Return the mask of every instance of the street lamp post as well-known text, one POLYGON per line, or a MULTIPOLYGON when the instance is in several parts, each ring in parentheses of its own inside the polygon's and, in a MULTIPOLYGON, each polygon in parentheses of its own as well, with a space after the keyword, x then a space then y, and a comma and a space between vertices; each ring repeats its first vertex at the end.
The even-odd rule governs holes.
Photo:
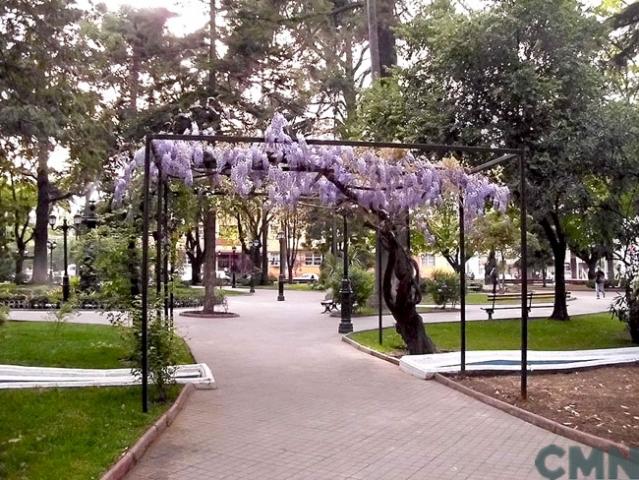
POLYGON ((351 319, 352 309, 352 290, 349 275, 348 241, 348 225, 346 215, 343 215, 343 232, 344 236, 343 243, 343 275, 340 293, 341 299, 341 321, 338 330, 338 332, 342 334, 353 332, 353 327, 351 319))
POLYGON ((62 224, 58 227, 55 226, 56 219, 56 215, 49 215, 49 225, 51 226, 51 230, 62 230, 62 243, 64 250, 64 274, 62 277, 62 301, 68 301, 71 288, 69 284, 69 263, 68 254, 69 256, 68 242, 67 242, 69 230, 73 229, 77 232, 82 222, 82 215, 75 215, 73 218, 74 225, 69 225, 66 218, 62 219, 62 224))
POLYGON ((285 265, 285 255, 284 251, 285 245, 284 243, 285 239, 285 235, 282 231, 277 234, 277 238, 280 243, 280 271, 278 281, 278 301, 285 301, 284 292, 284 287, 285 275, 284 271, 285 265))
POLYGON ((257 239, 253 239, 251 246, 251 263, 252 269, 251 267, 250 288, 250 293, 255 293, 255 284, 254 277, 255 277, 257 253, 260 246, 260 241, 257 239))
POLYGON ((63 301, 68 301, 70 294, 70 285, 68 271, 68 231, 73 228, 77 233, 79 225, 82 223, 82 216, 78 215, 74 215, 74 225, 69 225, 65 217, 61 226, 57 227, 55 226, 56 222, 56 216, 52 214, 49 217, 49 224, 52 230, 61 230, 63 234, 63 248, 64 270, 62 287, 63 291, 63 301))
POLYGON ((52 283, 53 281, 53 255, 52 257, 53 250, 57 247, 57 243, 54 239, 54 241, 48 240, 47 243, 47 247, 49 250, 50 263, 49 278, 49 282, 52 283))
POLYGON ((236 246, 232 246, 232 262, 231 267, 232 283, 231 287, 236 289, 236 246))

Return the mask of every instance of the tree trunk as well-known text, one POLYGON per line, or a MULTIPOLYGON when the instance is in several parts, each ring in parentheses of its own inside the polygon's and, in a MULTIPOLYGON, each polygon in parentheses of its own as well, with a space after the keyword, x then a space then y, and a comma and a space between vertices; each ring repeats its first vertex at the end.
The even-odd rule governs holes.
POLYGON ((553 312, 550 317, 551 319, 562 320, 569 320, 566 301, 565 264, 566 244, 560 244, 556 246, 552 245, 555 269, 555 296, 553 312))
POLYGON ((215 208, 211 208, 205 212, 204 219, 204 243, 205 247, 204 264, 204 277, 205 295, 203 307, 203 313, 213 314, 215 310, 216 266, 216 212, 215 208))
POLYGON ((203 262, 203 257, 198 255, 191 256, 191 285, 200 285, 202 281, 202 277, 201 273, 203 262))
POLYGON ((128 81, 129 93, 129 104, 128 109, 129 117, 132 118, 137 114, 137 102, 139 94, 139 77, 141 58, 140 47, 134 46, 132 55, 128 81))
POLYGON ((208 82, 208 95, 212 97, 216 96, 217 90, 216 74, 217 62, 216 43, 217 39, 216 16, 216 0, 209 0, 209 46, 208 59, 209 63, 208 82))
POLYGON ((291 284, 293 283, 293 269, 294 271, 293 265, 287 262, 288 279, 288 283, 291 284))
POLYGON ((417 265, 400 243, 393 231, 382 229, 380 237, 382 246, 387 252, 388 260, 384 274, 383 285, 384 300, 396 321, 396 329, 406 344, 410 355, 432 353, 436 353, 437 349, 431 338, 426 333, 422 319, 416 310, 416 306, 422 299, 419 287, 419 273, 417 265))
POLYGON ((49 145, 48 141, 44 140, 39 143, 38 157, 37 178, 37 198, 36 213, 34 233, 34 249, 33 272, 32 282, 36 284, 46 283, 48 279, 47 268, 47 245, 48 235, 49 195, 50 187, 48 175, 48 167, 49 145))
POLYGON ((551 212, 547 217, 543 218, 540 222, 553 253, 555 272, 555 295, 553 312, 549 318, 559 320, 569 320, 566 301, 565 264, 565 258, 567 247, 565 236, 561 227, 561 223, 558 216, 555 212, 551 212), (552 224, 549 220, 552 219, 552 224))
POLYGON ((379 49, 379 65, 381 77, 387 77, 391 75, 392 69, 397 63, 397 55, 396 50, 394 28, 396 23, 395 12, 395 0, 377 0, 378 39, 379 49))
POLYGON ((23 254, 20 253, 16 255, 15 262, 15 280, 14 280, 16 284, 20 284, 24 282, 23 273, 24 265, 24 261, 25 259, 23 254))

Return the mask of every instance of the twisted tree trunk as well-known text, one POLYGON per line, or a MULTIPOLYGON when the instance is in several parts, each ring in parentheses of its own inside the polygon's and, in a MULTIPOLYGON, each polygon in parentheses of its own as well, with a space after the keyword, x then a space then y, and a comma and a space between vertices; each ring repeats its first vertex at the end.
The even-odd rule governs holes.
POLYGON ((381 245, 389 253, 383 280, 383 287, 384 299, 396 322, 396 329, 406 344, 410 355, 419 354, 436 353, 437 349, 434 343, 425 331, 422 319, 416 310, 416 305, 420 304, 422 298, 419 286, 419 275, 418 266, 399 242, 395 233, 383 228, 380 232, 381 245))

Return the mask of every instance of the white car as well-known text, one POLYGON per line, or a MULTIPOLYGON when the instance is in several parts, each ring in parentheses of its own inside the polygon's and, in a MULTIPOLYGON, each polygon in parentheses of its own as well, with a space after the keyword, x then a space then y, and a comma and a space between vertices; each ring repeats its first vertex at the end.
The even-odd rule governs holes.
POLYGON ((293 278, 293 283, 313 283, 317 281, 319 276, 315 274, 311 274, 307 273, 293 278))

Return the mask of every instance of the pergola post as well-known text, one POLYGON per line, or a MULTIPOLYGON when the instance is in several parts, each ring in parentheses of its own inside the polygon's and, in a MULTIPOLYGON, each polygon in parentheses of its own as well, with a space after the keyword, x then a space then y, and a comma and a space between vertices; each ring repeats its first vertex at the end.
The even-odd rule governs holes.
POLYGON ((150 208, 149 202, 150 192, 150 165, 151 143, 151 136, 147 135, 145 145, 145 157, 143 187, 143 208, 144 216, 143 220, 142 247, 142 265, 141 274, 142 278, 141 307, 141 337, 142 357, 141 361, 142 383, 142 410, 144 413, 148 412, 148 279, 148 264, 149 230, 150 208))
POLYGON ((466 366, 466 303, 465 299, 466 287, 466 283, 465 266, 466 262, 465 241, 464 203, 463 192, 460 192, 459 197, 459 256, 460 295, 460 332, 461 354, 461 368, 460 368, 462 375, 465 374, 466 366))
POLYGON ((383 343, 383 288, 382 257, 382 246, 379 225, 376 234, 376 259, 377 281, 378 307, 378 341, 381 346, 383 343))
POLYGON ((526 152, 523 148, 519 154, 520 165, 520 210, 521 220, 520 224, 521 244, 521 310, 521 393, 522 400, 527 398, 527 364, 528 342, 528 304, 527 300, 528 293, 527 282, 528 276, 527 253, 527 228, 526 183, 526 171, 527 165, 526 152))

